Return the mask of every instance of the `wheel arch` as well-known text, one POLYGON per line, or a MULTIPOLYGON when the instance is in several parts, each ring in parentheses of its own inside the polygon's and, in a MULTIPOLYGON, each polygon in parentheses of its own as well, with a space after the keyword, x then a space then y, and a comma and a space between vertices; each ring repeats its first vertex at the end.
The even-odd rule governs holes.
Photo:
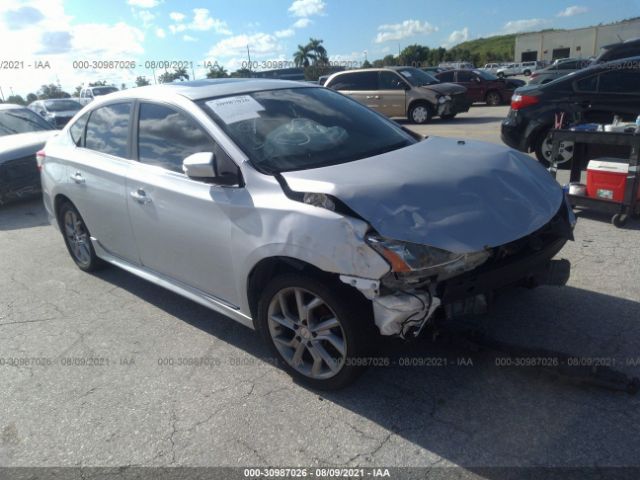
POLYGON ((60 229, 62 229, 62 226, 60 216, 60 210, 61 206, 65 203, 69 203, 75 206, 71 200, 65 195, 60 193, 55 196, 53 204, 54 214, 57 223, 60 229))
POLYGON ((288 273, 304 273, 324 280, 328 282, 339 282, 339 274, 327 272, 308 262, 296 258, 285 256, 270 256, 262 259, 255 264, 248 274, 246 284, 246 292, 249 309, 255 325, 257 314, 257 306, 263 286, 271 279, 281 274, 288 273))

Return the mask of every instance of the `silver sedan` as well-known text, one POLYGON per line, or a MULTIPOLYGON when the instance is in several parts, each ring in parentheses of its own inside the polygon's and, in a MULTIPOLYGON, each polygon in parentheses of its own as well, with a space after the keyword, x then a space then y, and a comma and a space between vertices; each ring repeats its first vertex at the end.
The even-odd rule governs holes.
POLYGON ((559 187, 544 168, 528 156, 500 146, 438 138, 423 139, 339 93, 311 84, 272 80, 226 79, 141 87, 104 96, 82 109, 58 136, 48 142, 40 159, 44 201, 52 223, 60 229, 71 257, 81 270, 90 271, 109 263, 194 300, 261 332, 284 368, 301 381, 318 388, 339 388, 354 380, 372 356, 376 337, 414 337, 439 318, 480 311, 498 288, 545 283, 551 259, 571 236, 574 218, 559 187))

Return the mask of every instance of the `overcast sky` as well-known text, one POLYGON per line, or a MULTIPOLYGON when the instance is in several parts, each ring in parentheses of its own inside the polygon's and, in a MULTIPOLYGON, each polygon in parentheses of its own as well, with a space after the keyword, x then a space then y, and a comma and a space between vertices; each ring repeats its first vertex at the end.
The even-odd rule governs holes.
POLYGON ((204 76, 204 63, 217 61, 231 71, 240 67, 247 58, 246 48, 249 44, 252 61, 290 60, 298 44, 306 43, 310 37, 322 38, 332 60, 374 60, 415 42, 430 46, 450 46, 465 40, 494 34, 536 30, 543 28, 572 28, 609 22, 640 15, 640 0, 580 0, 576 3, 553 0, 521 1, 505 0, 466 1, 460 0, 342 0, 215 0, 119 0, 101 1, 79 0, 0 0, 0 61, 15 60, 24 62, 24 69, 0 69, 0 82, 5 98, 13 92, 24 95, 45 83, 58 82, 69 92, 84 81, 105 80, 110 83, 132 85, 136 75, 152 77, 152 71, 144 68, 144 61, 163 60, 183 60, 193 62, 196 77, 204 76), (139 67, 132 71, 124 69, 95 71, 73 68, 73 60, 113 60, 136 61, 139 67), (36 62, 49 62, 50 69, 35 69, 36 62))

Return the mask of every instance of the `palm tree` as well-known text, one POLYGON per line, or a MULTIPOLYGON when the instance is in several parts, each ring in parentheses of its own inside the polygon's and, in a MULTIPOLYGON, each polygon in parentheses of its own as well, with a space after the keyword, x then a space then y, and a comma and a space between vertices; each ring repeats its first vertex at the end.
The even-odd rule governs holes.
POLYGON ((311 56, 314 61, 314 63, 318 62, 323 63, 327 63, 328 59, 327 52, 322 44, 323 40, 320 39, 310 38, 308 43, 306 47, 310 52, 312 52, 311 56))
POLYGON ((179 81, 185 80, 189 80, 189 76, 185 68, 176 68, 174 73, 173 74, 174 80, 181 80, 179 81))
POLYGON ((295 52, 293 57, 295 65, 298 67, 307 67, 310 65, 310 61, 316 58, 311 54, 309 45, 304 46, 302 45, 298 45, 298 50, 295 52))

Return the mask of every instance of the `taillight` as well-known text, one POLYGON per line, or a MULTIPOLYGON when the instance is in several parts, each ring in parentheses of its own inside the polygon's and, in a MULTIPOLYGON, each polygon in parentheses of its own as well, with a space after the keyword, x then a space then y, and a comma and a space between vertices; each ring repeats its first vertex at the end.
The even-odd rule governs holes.
POLYGON ((45 152, 44 150, 40 150, 36 153, 36 157, 37 167, 40 172, 42 169, 42 163, 46 156, 45 152))
POLYGON ((511 101, 511 110, 517 110, 533 105, 537 104, 539 102, 539 98, 535 96, 523 95, 517 94, 513 94, 511 101))

